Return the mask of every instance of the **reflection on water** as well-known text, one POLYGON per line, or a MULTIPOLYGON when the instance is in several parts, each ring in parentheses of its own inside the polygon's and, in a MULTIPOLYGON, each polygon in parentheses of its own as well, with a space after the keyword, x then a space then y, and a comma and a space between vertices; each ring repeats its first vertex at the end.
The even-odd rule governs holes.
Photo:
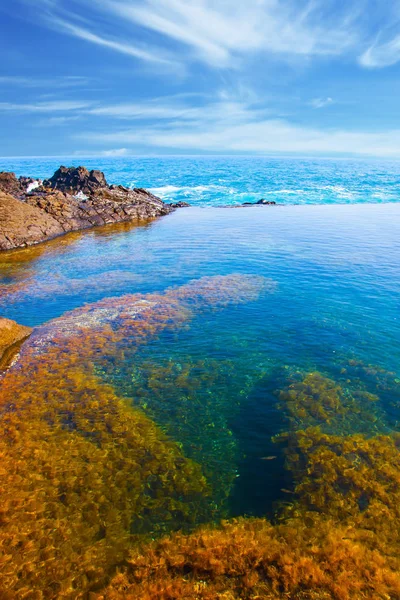
POLYGON ((1 384, 2 453, 0 532, 3 557, 0 579, 6 598, 160 598, 259 598, 344 599, 400 597, 400 481, 399 380, 400 332, 397 320, 400 296, 399 206, 314 208, 181 211, 142 228, 125 226, 69 236, 41 246, 1 256, 1 313, 28 325, 39 325, 1 384))

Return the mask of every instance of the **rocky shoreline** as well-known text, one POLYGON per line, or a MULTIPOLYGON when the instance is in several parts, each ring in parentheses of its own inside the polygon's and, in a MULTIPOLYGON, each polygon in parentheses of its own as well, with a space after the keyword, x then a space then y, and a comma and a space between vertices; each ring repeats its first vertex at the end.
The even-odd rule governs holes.
POLYGON ((65 167, 61 166, 50 179, 42 181, 24 177, 17 179, 14 173, 0 172, 0 250, 8 250, 28 246, 49 240, 68 232, 81 230, 102 225, 127 221, 145 221, 171 213, 178 205, 164 203, 160 198, 141 188, 131 189, 122 186, 108 185, 104 175, 101 171, 89 171, 83 167, 65 167))

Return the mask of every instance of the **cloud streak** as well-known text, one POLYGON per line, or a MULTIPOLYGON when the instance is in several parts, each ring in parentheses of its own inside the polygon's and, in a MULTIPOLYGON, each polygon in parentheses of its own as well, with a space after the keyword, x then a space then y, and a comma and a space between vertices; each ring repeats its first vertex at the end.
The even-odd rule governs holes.
POLYGON ((188 111, 186 120, 175 118, 169 102, 164 108, 160 101, 158 107, 160 118, 158 122, 137 124, 134 128, 127 128, 101 133, 88 131, 77 136, 95 145, 122 145, 132 151, 144 148, 199 152, 228 153, 232 152, 263 153, 279 152, 328 155, 335 153, 386 156, 400 156, 400 129, 375 133, 344 130, 339 128, 326 129, 301 126, 288 120, 271 116, 266 109, 242 103, 237 104, 221 101, 207 104, 188 111))
POLYGON ((258 52, 279 55, 336 55, 348 49, 356 41, 356 32, 352 19, 352 13, 343 13, 337 17, 332 15, 332 2, 287 0, 250 0, 234 3, 222 0, 144 0, 137 2, 130 0, 96 0, 99 9, 105 9, 115 17, 120 18, 152 31, 164 38, 168 38, 186 46, 193 51, 194 56, 212 66, 223 67, 232 67, 240 56, 258 52), (331 21, 325 20, 328 14, 331 21))

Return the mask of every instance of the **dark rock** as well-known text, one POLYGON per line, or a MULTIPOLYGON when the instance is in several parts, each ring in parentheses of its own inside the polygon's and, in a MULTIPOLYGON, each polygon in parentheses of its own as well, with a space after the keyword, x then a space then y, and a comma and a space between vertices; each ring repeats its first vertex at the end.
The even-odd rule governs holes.
POLYGON ((176 208, 188 207, 192 206, 188 203, 183 201, 179 201, 179 202, 169 204, 169 206, 175 209, 176 208))
POLYGON ((264 199, 262 199, 258 201, 253 203, 254 202, 246 202, 241 205, 243 206, 248 206, 267 205, 275 205, 277 204, 276 201, 268 201, 264 199))
POLYGON ((97 170, 93 170, 89 172, 86 168, 81 166, 77 168, 73 167, 67 167, 61 166, 50 179, 43 182, 43 187, 55 189, 73 194, 81 192, 85 194, 89 194, 101 188, 107 188, 109 187, 103 173, 97 170))

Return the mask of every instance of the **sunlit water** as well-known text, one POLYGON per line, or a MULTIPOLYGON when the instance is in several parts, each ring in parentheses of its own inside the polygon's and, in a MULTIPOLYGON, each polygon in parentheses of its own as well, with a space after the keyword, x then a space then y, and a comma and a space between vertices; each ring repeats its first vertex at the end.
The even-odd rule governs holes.
POLYGON ((361 159, 326 159, 259 157, 159 157, 93 158, 67 156, 54 158, 8 159, 0 158, 0 170, 15 171, 18 176, 23 175, 40 178, 49 178, 62 163, 68 166, 82 164, 91 169, 102 169, 110 183, 147 188, 168 202, 185 201, 197 206, 237 205, 246 202, 255 202, 262 198, 284 204, 334 204, 398 202, 400 198, 400 161, 361 159))
POLYGON ((184 454, 200 464, 208 480, 212 483, 215 502, 221 509, 221 515, 255 514, 272 516, 274 508, 292 486, 280 448, 271 437, 289 428, 287 415, 278 406, 276 391, 287 386, 291 375, 318 371, 352 389, 364 389, 380 396, 372 409, 374 419, 350 419, 341 433, 364 432, 369 434, 399 430, 400 414, 396 401, 400 359, 400 205, 388 204, 384 206, 262 207, 243 209, 183 209, 145 226, 121 225, 70 235, 33 248, 0 255, 0 312, 4 316, 34 327, 84 304, 123 294, 160 292, 202 277, 235 273, 261 275, 276 282, 276 288, 256 301, 202 312, 181 329, 164 332, 121 362, 114 361, 108 369, 99 361, 97 374, 152 418, 182 449, 184 454), (387 389, 361 368, 350 368, 351 364, 373 365, 392 373, 387 389))

